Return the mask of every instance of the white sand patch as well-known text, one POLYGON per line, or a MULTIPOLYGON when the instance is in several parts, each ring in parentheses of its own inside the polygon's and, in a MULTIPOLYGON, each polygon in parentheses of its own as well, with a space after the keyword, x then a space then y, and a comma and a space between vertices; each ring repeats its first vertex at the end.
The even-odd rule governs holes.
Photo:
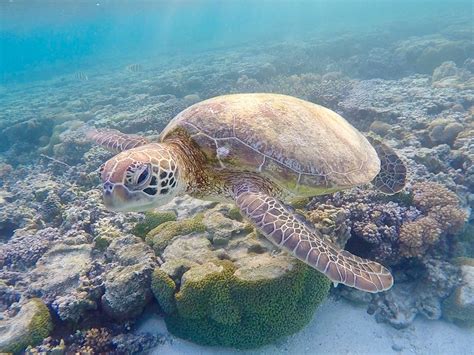
MULTIPOLYGON (((341 355, 390 354, 427 354, 431 355, 440 354, 474 355, 474 330, 461 328, 453 324, 442 321, 431 321, 419 318, 408 328, 403 330, 397 330, 388 325, 376 323, 373 317, 367 314, 364 307, 357 307, 343 300, 339 301, 328 299, 317 311, 314 318, 302 331, 279 342, 256 350, 248 351, 242 351, 220 348, 200 346, 172 336, 171 341, 156 348, 152 354, 240 354, 328 354, 341 355)), ((141 323, 138 330, 154 333, 166 333, 166 327, 163 320, 155 316, 150 316, 141 323)))

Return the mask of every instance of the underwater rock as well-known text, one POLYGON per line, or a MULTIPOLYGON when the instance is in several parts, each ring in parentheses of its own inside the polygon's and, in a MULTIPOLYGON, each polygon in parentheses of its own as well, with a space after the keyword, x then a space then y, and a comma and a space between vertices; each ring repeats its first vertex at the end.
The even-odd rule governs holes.
POLYGON ((342 67, 344 68, 344 72, 352 74, 356 77, 366 79, 372 79, 376 78, 389 79, 398 78, 407 72, 407 67, 405 62, 402 58, 393 55, 391 49, 370 46, 368 53, 359 53, 343 61, 342 67))
POLYGON ((9 270, 26 270, 34 265, 38 260, 49 248, 52 242, 61 238, 60 234, 58 229, 49 227, 38 231, 32 230, 26 230, 19 235, 13 237, 6 243, 0 245, 0 267, 4 267, 9 270))
POLYGON ((264 87, 265 91, 275 91, 289 95, 296 96, 337 111, 339 108, 339 104, 349 93, 353 86, 353 81, 346 77, 343 77, 338 74, 326 74, 326 79, 322 78, 318 75, 310 73, 293 76, 288 77, 278 76, 272 81, 272 88, 264 87))
POLYGON ((21 293, 12 286, 8 285, 2 280, 0 278, 0 312, 3 312, 7 310, 13 305, 20 301, 21 297, 21 293))
POLYGON ((247 64, 245 68, 240 69, 238 73, 242 77, 244 76, 249 78, 254 79, 261 83, 270 80, 273 76, 277 74, 277 71, 275 67, 272 63, 266 62, 268 63, 256 64, 258 65, 252 64, 247 64))
POLYGON ((473 49, 473 45, 470 41, 460 40, 451 40, 440 35, 427 36, 414 37, 409 40, 404 40, 399 42, 395 51, 395 55, 405 61, 408 66, 420 73, 427 73, 431 74, 436 67, 447 61, 453 61, 459 64, 463 63, 469 56, 473 49))
POLYGON ((187 95, 183 98, 184 100, 188 105, 192 105, 200 101, 201 101, 201 99, 198 94, 191 94, 187 95))
POLYGON ((420 274, 418 280, 411 280, 396 282, 392 288, 386 292, 373 295, 368 311, 371 315, 375 313, 375 317, 378 322, 386 322, 398 329, 406 328, 410 325, 418 314, 422 315, 428 319, 440 319, 442 316, 442 303, 445 298, 448 297, 459 284, 459 268, 447 262, 436 260, 432 260, 421 264, 415 264, 420 274))
POLYGON ((384 136, 388 134, 392 128, 392 127, 390 124, 383 122, 375 120, 376 121, 373 121, 369 127, 369 130, 383 137, 384 136))
POLYGON ((106 252, 107 257, 113 262, 117 264, 106 274, 105 281, 105 292, 101 300, 102 305, 107 314, 112 317, 118 319, 129 319, 138 316, 142 311, 151 298, 151 290, 150 288, 151 274, 157 263, 151 249, 145 245, 141 239, 133 236, 124 236, 113 240, 106 252))
POLYGON ((229 346, 240 348, 250 348, 265 344, 285 335, 292 334, 308 322, 317 306, 323 301, 329 289, 329 280, 284 252, 272 255, 273 247, 270 242, 257 236, 247 225, 239 220, 241 215, 233 213, 233 205, 220 204, 201 215, 174 222, 166 222, 148 234, 147 238, 150 243, 155 236, 162 243, 155 250, 164 263, 152 273, 152 290, 160 306, 165 313, 168 329, 174 334, 201 344, 229 346), (170 238, 162 233, 170 227, 173 231, 170 238), (282 294, 281 289, 288 290, 282 294))
POLYGON ((474 89, 474 77, 471 71, 467 70, 463 68, 458 68, 453 61, 448 61, 443 63, 438 67, 434 71, 432 77, 432 83, 433 87, 442 88, 449 88, 470 89, 474 89))
POLYGON ((432 80, 433 83, 440 81, 442 79, 449 77, 456 76, 458 68, 457 69, 456 65, 457 64, 452 61, 446 61, 448 62, 444 62, 438 67, 433 71, 432 80))
POLYGON ((79 276, 79 284, 77 288, 71 292, 57 296, 50 306, 57 314, 60 319, 64 321, 71 321, 77 324, 83 318, 86 312, 97 309, 101 297, 104 293, 104 277, 105 267, 98 261, 94 260, 88 268, 81 272, 79 276))
POLYGON ((5 164, 7 163, 0 162, 0 178, 3 179, 9 175, 13 170, 13 167, 9 164, 5 164))
POLYGON ((142 354, 155 347, 160 344, 165 343, 165 337, 158 335, 157 336, 147 333, 141 333, 137 334, 126 333, 120 334, 112 338, 112 345, 116 353, 123 354, 142 354))
POLYGON ((461 258, 458 261, 461 271, 461 280, 460 284, 448 298, 443 302, 443 314, 447 319, 466 326, 474 327, 474 259, 470 258, 461 258))
POLYGON ((429 137, 433 145, 444 144, 452 145, 456 138, 458 134, 464 130, 463 125, 457 122, 451 120, 445 119, 437 119, 432 122, 428 127, 429 131, 429 137))
POLYGON ((174 211, 179 219, 187 218, 195 215, 199 213, 207 210, 217 205, 217 203, 212 201, 205 201, 190 197, 191 196, 179 196, 174 199, 169 203, 165 206, 161 207, 163 211, 168 210, 174 211))
POLYGON ((56 245, 41 257, 36 264, 36 268, 32 270, 29 276, 29 292, 39 296, 48 303, 53 301, 56 296, 69 293, 76 289, 79 283, 79 275, 87 268, 91 261, 91 254, 92 248, 89 244, 69 245, 60 243, 56 245))
POLYGON ((151 269, 145 267, 142 265, 138 264, 129 266, 115 268, 106 274, 105 288, 105 292, 102 298, 102 305, 106 313, 113 318, 121 320, 133 318, 141 314, 145 306, 151 298, 150 285, 150 281, 151 269))
POLYGON ((52 331, 53 325, 49 311, 45 304, 38 298, 33 298, 24 303, 16 315, 6 319, 0 319, 0 352, 4 352, 21 353, 28 345, 37 345, 52 331))
POLYGON ((50 192, 44 201, 42 205, 41 212, 43 220, 47 223, 57 224, 61 222, 62 216, 62 205, 60 199, 58 195, 50 192))
POLYGON ((176 335, 201 344, 228 346, 239 348, 252 348, 269 343, 283 336, 294 333, 307 323, 312 316, 315 309, 324 299, 329 289, 329 282, 324 276, 293 259, 286 264, 279 260, 268 255, 267 262, 263 259, 255 260, 254 264, 244 268, 245 263, 236 269, 230 261, 213 263, 209 262, 193 267, 183 275, 179 292, 175 294, 176 310, 165 317, 168 329, 176 335), (282 288, 288 292, 282 293, 282 288))
POLYGON ((0 144, 0 151, 4 151, 14 145, 22 144, 22 148, 32 149, 36 146, 40 145, 41 138, 45 136, 49 137, 52 133, 54 122, 51 118, 34 118, 8 125, 4 128, 0 128, 1 135, 3 138, 0 144))
POLYGON ((170 243, 172 241, 178 237, 181 236, 197 232, 204 232, 206 228, 203 223, 204 215, 202 214, 196 214, 194 217, 176 221, 171 221, 163 223, 152 230, 148 233, 145 240, 153 249, 157 255, 161 254, 170 243))
POLYGON ((212 245, 209 239, 209 235, 206 233, 204 239, 202 234, 196 235, 189 235, 177 238, 172 242, 168 241, 168 245, 162 253, 163 260, 184 260, 199 264, 203 260, 208 260, 217 259, 217 257, 212 250, 212 245))

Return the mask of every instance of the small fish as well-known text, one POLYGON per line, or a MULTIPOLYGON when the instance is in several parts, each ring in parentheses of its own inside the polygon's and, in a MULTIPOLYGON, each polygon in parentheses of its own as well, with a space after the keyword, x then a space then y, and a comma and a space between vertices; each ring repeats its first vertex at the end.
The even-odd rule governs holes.
POLYGON ((74 78, 77 80, 84 81, 88 81, 88 75, 81 71, 74 73, 74 78))
POLYGON ((142 68, 141 64, 136 63, 134 64, 128 65, 126 68, 128 71, 136 73, 136 72, 140 72, 142 69, 142 68))

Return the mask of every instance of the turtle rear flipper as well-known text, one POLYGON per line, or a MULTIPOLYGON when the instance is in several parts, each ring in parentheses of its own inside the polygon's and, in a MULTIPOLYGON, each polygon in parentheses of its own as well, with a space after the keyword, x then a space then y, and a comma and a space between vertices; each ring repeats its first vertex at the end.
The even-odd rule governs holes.
POLYGON ((380 171, 372 181, 372 183, 380 192, 391 195, 397 193, 405 187, 407 170, 406 166, 394 150, 380 141, 372 137, 368 137, 369 142, 373 145, 379 157, 381 164, 380 171))
POLYGON ((146 138, 136 135, 128 135, 121 132, 117 130, 110 129, 106 130, 102 130, 88 129, 85 133, 86 137, 90 140, 113 152, 119 152, 140 146, 150 143, 146 138))

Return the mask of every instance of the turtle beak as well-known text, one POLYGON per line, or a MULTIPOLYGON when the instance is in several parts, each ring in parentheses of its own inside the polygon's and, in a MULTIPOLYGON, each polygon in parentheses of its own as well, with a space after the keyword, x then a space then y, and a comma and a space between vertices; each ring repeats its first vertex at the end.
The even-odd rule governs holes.
POLYGON ((103 184, 103 200, 104 204, 108 210, 115 211, 122 211, 126 210, 126 207, 130 202, 131 197, 129 191, 122 185, 114 184, 108 181, 103 184))
POLYGON ((103 184, 103 200, 104 204, 108 210, 118 212, 139 212, 148 210, 153 207, 152 201, 148 199, 144 198, 145 194, 141 191, 131 191, 121 184, 115 184, 109 181, 108 181, 103 184))

